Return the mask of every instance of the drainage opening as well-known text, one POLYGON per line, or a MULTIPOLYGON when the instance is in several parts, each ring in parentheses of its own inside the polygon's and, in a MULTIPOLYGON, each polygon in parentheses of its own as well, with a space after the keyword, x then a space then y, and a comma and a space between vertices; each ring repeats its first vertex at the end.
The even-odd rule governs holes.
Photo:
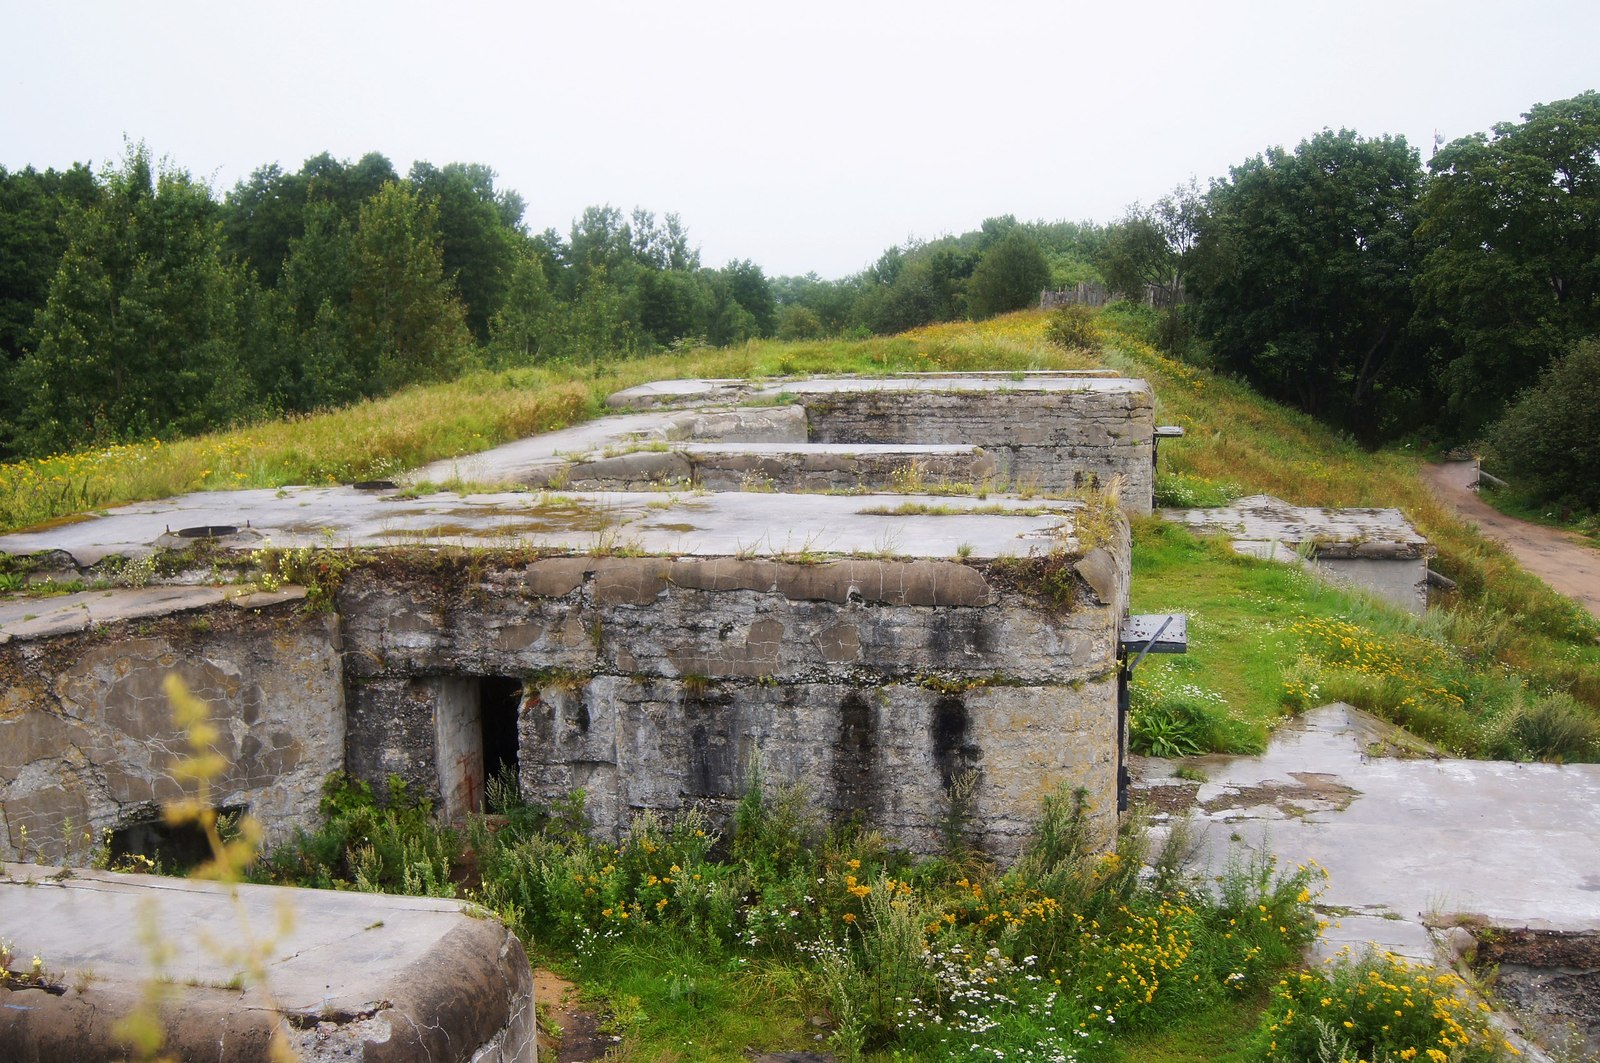
POLYGON ((215 538, 232 535, 238 532, 238 527, 229 525, 204 525, 179 529, 174 534, 179 537, 188 539, 215 538))
POLYGON ((394 490, 398 486, 396 482, 389 480, 367 480, 355 482, 351 485, 353 489, 364 491, 373 491, 394 490))
POLYGON ((522 679, 514 677, 481 677, 478 684, 485 787, 485 812, 503 812, 520 801, 518 720, 524 695, 522 679))
MULTIPOLYGON (((109 854, 113 865, 129 857, 140 856, 153 861, 165 872, 186 872, 214 856, 203 828, 191 823, 171 825, 158 817, 126 824, 113 830, 109 839, 109 854)), ((247 809, 245 805, 218 808, 218 828, 225 841, 247 809)))

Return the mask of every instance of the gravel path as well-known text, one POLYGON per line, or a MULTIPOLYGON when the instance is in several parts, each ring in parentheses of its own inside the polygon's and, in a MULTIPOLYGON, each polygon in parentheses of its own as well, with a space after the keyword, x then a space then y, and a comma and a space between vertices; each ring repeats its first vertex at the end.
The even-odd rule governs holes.
POLYGON ((1485 537, 1498 541, 1507 548, 1524 568, 1542 579, 1557 591, 1577 601, 1593 614, 1600 618, 1600 552, 1581 537, 1564 531, 1530 523, 1502 514, 1481 500, 1471 488, 1475 478, 1475 465, 1470 460, 1423 466, 1423 477, 1436 493, 1464 517, 1477 525, 1485 537))

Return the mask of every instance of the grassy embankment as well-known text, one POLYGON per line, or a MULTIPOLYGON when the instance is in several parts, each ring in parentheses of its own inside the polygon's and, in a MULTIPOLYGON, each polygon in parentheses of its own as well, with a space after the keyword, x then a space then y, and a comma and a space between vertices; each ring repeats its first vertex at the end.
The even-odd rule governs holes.
MULTIPOLYGON (((1130 1061, 1308 1058, 1309 1042, 1330 1030, 1370 1057, 1423 1050, 1454 1034, 1461 1059, 1487 1059, 1494 1047, 1480 1028, 1455 1023, 1453 992, 1386 963, 1371 973, 1402 992, 1405 1020, 1370 1030, 1348 995, 1286 971, 1309 927, 1304 876, 1275 880, 1243 869, 1220 899, 1189 894, 1178 880, 1141 881, 1130 849, 1119 861, 1083 852, 1060 805, 1025 862, 1007 873, 956 849, 944 860, 912 864, 869 832, 827 832, 809 817, 804 795, 750 800, 721 846, 689 818, 669 826, 642 819, 618 846, 593 843, 574 830, 576 811, 525 809, 508 797, 500 831, 473 830, 475 875, 451 867, 463 841, 398 803, 385 813, 345 792, 320 834, 274 857, 269 877, 312 884, 455 894, 463 881, 526 937, 537 955, 577 977, 624 1040, 620 1059, 661 1060, 740 1059, 746 1046, 802 1048, 819 1035, 844 1056, 878 1059, 1019 1058, 1130 1061)), ((1071 367, 1106 362, 1154 382, 1165 420, 1185 424, 1191 436, 1162 454, 1169 500, 1213 501, 1260 489, 1306 504, 1401 504, 1442 547, 1440 567, 1463 583, 1453 611, 1419 622, 1349 599, 1286 567, 1253 562, 1152 520, 1136 526, 1137 607, 1190 612, 1193 653, 1142 667, 1140 705, 1145 741, 1243 746, 1258 742, 1270 720, 1312 698, 1311 686, 1444 731, 1481 716, 1462 694, 1478 687, 1501 699, 1498 720, 1518 719, 1520 690, 1565 683, 1590 695, 1595 659, 1583 622, 1431 502, 1405 454, 1367 455, 1311 422, 1261 402, 1243 388, 1164 359, 1131 335, 1114 332, 1096 353, 1058 351, 1043 343, 1043 318, 1025 313, 982 325, 946 325, 867 343, 772 344, 628 362, 593 373, 563 368, 486 373, 324 415, 170 444, 118 448, 0 470, 0 511, 10 526, 65 516, 78 509, 196 489, 377 477, 595 414, 602 394, 649 378, 823 371, 1071 367)))
POLYGON ((1225 547, 1149 520, 1135 528, 1135 608, 1188 612, 1192 645, 1188 657, 1146 660, 1139 677, 1136 722, 1140 747, 1166 753, 1257 748, 1277 718, 1315 701, 1342 698, 1405 725, 1448 749, 1471 756, 1600 758, 1600 627, 1456 518, 1418 480, 1418 457, 1402 450, 1366 451, 1309 418, 1261 399, 1246 386, 1164 357, 1139 337, 1136 319, 1101 314, 1102 337, 1095 350, 1064 350, 1045 342, 1045 315, 1025 312, 983 323, 948 323, 867 341, 767 342, 602 364, 485 371, 327 413, 166 443, 135 444, 0 467, 0 527, 9 530, 117 504, 189 491, 382 478, 434 459, 455 456, 597 415, 610 391, 653 379, 694 376, 764 376, 816 372, 1070 368, 1107 365, 1153 382, 1161 421, 1184 425, 1187 437, 1162 448, 1159 494, 1164 505, 1219 504, 1242 494, 1264 492, 1304 505, 1400 507, 1440 550, 1434 566, 1461 585, 1428 617, 1419 621, 1327 589, 1288 568, 1237 558, 1225 547))

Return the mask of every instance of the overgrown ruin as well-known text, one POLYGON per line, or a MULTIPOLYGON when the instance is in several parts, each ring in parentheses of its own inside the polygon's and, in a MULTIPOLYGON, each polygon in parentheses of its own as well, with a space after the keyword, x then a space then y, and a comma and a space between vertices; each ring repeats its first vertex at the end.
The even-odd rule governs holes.
POLYGON ((422 471, 410 490, 387 484, 209 493, 120 508, 78 523, 0 538, 0 550, 34 557, 35 579, 112 570, 153 585, 89 590, 64 599, 25 597, 0 606, 0 665, 8 682, 0 724, 0 852, 14 858, 71 859, 83 830, 133 843, 179 788, 169 770, 180 749, 159 686, 173 670, 211 704, 231 767, 217 800, 255 813, 274 840, 314 821, 322 779, 341 769, 378 787, 398 775, 452 818, 482 808, 488 778, 514 778, 524 799, 548 802, 582 789, 596 831, 619 832, 636 812, 698 806, 724 814, 753 781, 802 784, 833 817, 861 816, 916 853, 941 850, 953 833, 1002 859, 1016 855, 1044 795, 1061 786, 1082 789, 1101 845, 1114 836, 1123 727, 1117 700, 1120 630, 1128 609, 1128 512, 1149 512, 1155 425, 1146 384, 1093 372, 780 381, 671 381, 618 394, 613 406, 644 408, 422 471), (480 494, 431 490, 446 478, 486 487, 480 494), (263 579, 273 594, 225 580, 263 579))

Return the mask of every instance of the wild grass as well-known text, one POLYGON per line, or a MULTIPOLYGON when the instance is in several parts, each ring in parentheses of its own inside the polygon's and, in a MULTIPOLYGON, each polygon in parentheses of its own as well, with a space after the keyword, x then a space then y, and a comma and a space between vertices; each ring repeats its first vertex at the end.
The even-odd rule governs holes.
MULTIPOLYGON (((1370 452, 1310 418, 1262 399, 1244 385, 1159 353, 1127 315, 1100 314, 1097 351, 1049 343, 1046 314, 1023 312, 985 321, 938 324, 888 338, 787 343, 759 340, 740 347, 679 352, 605 363, 487 370, 338 410, 184 440, 123 445, 0 467, 0 530, 72 518, 84 510, 197 490, 386 478, 428 461, 457 456, 599 415, 605 394, 635 384, 668 377, 767 377, 801 373, 1066 369, 1108 366, 1152 382, 1160 423, 1178 422, 1188 435, 1161 445, 1158 492, 1164 504, 1219 505, 1247 493, 1267 492, 1304 505, 1398 507, 1439 550, 1433 566, 1459 584, 1426 623, 1428 639, 1442 640, 1480 675, 1502 669, 1521 692, 1494 686, 1485 718, 1442 733, 1452 749, 1548 756, 1552 733, 1568 751, 1594 747, 1586 736, 1600 706, 1600 623, 1551 590, 1441 504, 1416 476, 1420 457, 1403 447, 1370 452)), ((1145 664, 1147 681, 1171 674, 1174 701, 1162 708, 1174 740, 1240 751, 1258 747, 1272 721, 1316 680, 1287 629, 1300 615, 1334 617, 1364 607, 1325 593, 1285 566, 1255 567, 1220 547, 1177 546, 1157 523, 1137 528, 1134 590, 1139 609, 1190 611, 1192 657, 1145 664), (1182 695, 1187 684, 1222 698, 1229 710, 1219 718, 1214 702, 1182 695), (1193 681, 1200 660, 1210 661, 1205 683, 1193 681)), ((1426 721, 1448 710, 1406 707, 1409 691, 1347 674, 1338 689, 1392 718, 1426 721)), ((1372 619, 1377 637, 1393 621, 1372 619)))
MULTIPOLYGON (((807 792, 792 787, 765 791, 755 784, 723 831, 692 809, 671 819, 644 813, 615 841, 589 838, 579 796, 553 809, 528 806, 500 787, 501 818, 474 822, 466 832, 476 870, 461 885, 518 931, 538 958, 581 982, 606 1014, 606 1028, 622 1038, 618 1059, 739 1060, 749 1051, 826 1047, 847 1060, 1102 1060, 1142 1058, 1122 1046, 1154 1044, 1200 1015, 1242 1017, 1228 1044, 1248 1045, 1260 1005, 1317 931, 1311 903, 1317 873, 1256 860, 1234 863, 1215 892, 1190 883, 1168 853, 1146 862, 1142 824, 1131 824, 1112 854, 1088 828, 1083 795, 1064 789, 1045 801, 1032 843, 1009 871, 967 850, 921 860, 894 849, 867 826, 827 827, 807 792)), ((275 855, 266 866, 274 878, 356 888, 403 887, 348 877, 370 840, 404 833, 420 852, 448 852, 461 838, 429 821, 425 807, 400 791, 381 809, 360 786, 330 789, 325 827, 275 855)))

